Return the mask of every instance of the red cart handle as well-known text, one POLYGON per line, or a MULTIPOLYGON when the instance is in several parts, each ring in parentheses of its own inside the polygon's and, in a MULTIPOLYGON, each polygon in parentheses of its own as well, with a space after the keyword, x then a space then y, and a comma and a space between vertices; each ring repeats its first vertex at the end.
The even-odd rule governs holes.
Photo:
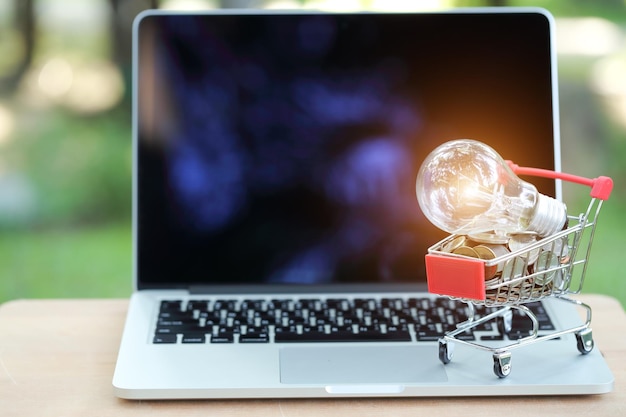
POLYGON ((606 201, 609 197, 613 188, 613 181, 610 177, 602 176, 592 179, 544 169, 524 167, 521 167, 509 160, 506 161, 515 174, 520 175, 526 175, 554 179, 558 179, 591 187, 591 191, 590 194, 592 198, 597 198, 606 201))

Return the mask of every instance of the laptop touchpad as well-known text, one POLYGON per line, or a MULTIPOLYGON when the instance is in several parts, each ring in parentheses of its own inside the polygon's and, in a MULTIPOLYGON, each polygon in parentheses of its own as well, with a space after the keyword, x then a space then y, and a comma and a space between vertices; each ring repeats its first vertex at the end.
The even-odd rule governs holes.
POLYGON ((444 368, 438 359, 436 346, 361 346, 352 346, 287 347, 280 350, 280 362, 281 382, 288 384, 363 384, 386 383, 394 384, 407 383, 446 382, 447 376, 444 368))

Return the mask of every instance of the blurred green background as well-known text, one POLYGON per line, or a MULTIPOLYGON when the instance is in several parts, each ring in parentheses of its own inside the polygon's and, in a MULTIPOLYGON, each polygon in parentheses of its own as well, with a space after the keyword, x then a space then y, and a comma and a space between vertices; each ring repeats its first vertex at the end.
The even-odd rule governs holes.
MULTIPOLYGON (((610 175, 616 182, 610 202, 603 207, 583 292, 616 295, 626 307, 626 282, 621 263, 626 246, 623 234, 626 230, 626 191, 623 181, 626 169, 626 0, 546 0, 542 1, 504 0, 481 1, 477 0, 323 0, 311 1, 279 0, 3 0, 0 4, 0 303, 9 299, 48 297, 128 297, 131 292, 131 115, 130 106, 131 26, 134 16, 144 8, 189 9, 231 7, 278 8, 312 8, 330 10, 433 10, 461 6, 538 6, 548 8, 556 17, 559 67, 563 171, 585 176, 610 175)), ((589 198, 585 187, 565 185, 563 193, 571 214, 585 209, 589 198)))

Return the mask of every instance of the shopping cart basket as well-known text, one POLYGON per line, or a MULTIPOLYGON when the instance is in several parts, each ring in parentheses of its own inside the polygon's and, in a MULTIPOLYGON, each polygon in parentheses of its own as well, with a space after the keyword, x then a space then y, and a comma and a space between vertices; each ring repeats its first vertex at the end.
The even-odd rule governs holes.
POLYGON ((439 358, 443 364, 450 363, 455 342, 492 352, 494 362, 494 373, 502 379, 511 373, 511 350, 537 342, 557 338, 569 333, 575 333, 578 350, 583 354, 589 353, 594 347, 591 326, 591 307, 567 296, 581 293, 598 216, 603 202, 609 198, 613 185, 611 178, 603 177, 592 179, 541 169, 521 167, 506 161, 516 174, 563 180, 591 187, 591 200, 585 213, 575 216, 568 215, 568 223, 565 229, 550 236, 539 238, 531 234, 519 235, 515 241, 497 242, 507 250, 495 250, 487 251, 491 256, 471 257, 456 249, 465 244, 468 237, 460 235, 451 235, 429 248, 426 257, 426 267, 429 292, 465 302, 468 306, 468 319, 456 325, 456 329, 445 334, 439 341, 439 358), (539 322, 534 313, 524 304, 540 300, 546 297, 551 297, 582 307, 586 312, 586 322, 580 326, 547 334, 538 335, 539 322), (532 323, 532 329, 529 334, 503 346, 491 347, 456 337, 493 319, 500 330, 510 332, 513 308, 521 311, 532 323), (481 317, 475 317, 475 305, 494 307, 493 311, 481 317))

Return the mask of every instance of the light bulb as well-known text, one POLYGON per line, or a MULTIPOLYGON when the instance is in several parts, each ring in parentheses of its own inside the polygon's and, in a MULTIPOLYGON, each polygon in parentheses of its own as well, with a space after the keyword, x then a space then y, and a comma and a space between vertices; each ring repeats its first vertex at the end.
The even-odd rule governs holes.
POLYGON ((555 199, 539 193, 533 185, 518 178, 495 150, 480 142, 468 139, 462 139, 444 143, 431 152, 424 161, 418 173, 416 184, 417 199, 424 214, 435 226, 451 234, 472 234, 490 232, 503 235, 525 231, 532 231, 541 236, 547 236, 563 229, 567 221, 566 207, 563 203, 555 199))

